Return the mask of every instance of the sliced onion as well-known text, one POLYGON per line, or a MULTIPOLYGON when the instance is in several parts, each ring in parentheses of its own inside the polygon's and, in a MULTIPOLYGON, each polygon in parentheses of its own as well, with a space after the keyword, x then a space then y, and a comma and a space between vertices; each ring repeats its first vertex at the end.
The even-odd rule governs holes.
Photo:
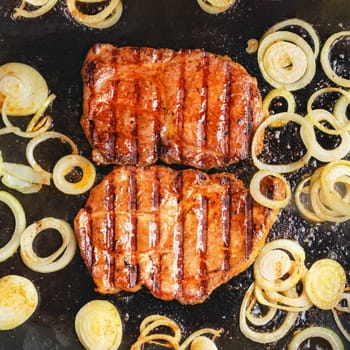
POLYGON ((48 87, 45 80, 41 74, 31 66, 21 63, 15 62, 11 62, 0 66, 0 105, 2 105, 5 99, 7 100, 7 106, 6 110, 9 115, 14 116, 25 116, 34 114, 45 101, 48 95, 48 87))
POLYGON ((260 204, 264 206, 272 209, 276 209, 283 208, 287 206, 290 200, 291 196, 291 192, 289 184, 283 176, 278 173, 265 170, 260 170, 254 174, 251 180, 250 185, 250 192, 254 200, 260 204), (269 176, 277 178, 283 182, 285 186, 286 192, 284 198, 280 200, 276 199, 271 199, 265 196, 261 191, 261 183, 265 177, 269 176))
POLYGON ((67 194, 81 194, 87 192, 93 186, 96 177, 96 173, 94 165, 86 158, 82 156, 78 155, 68 155, 63 157, 58 161, 54 167, 53 172, 53 181, 57 189, 67 194), (77 182, 69 182, 65 177, 76 168, 81 169, 82 173, 81 179, 77 182))
POLYGON ((288 346, 288 350, 298 350, 301 344, 305 341, 310 338, 321 338, 326 340, 329 344, 333 350, 343 350, 344 347, 340 338, 335 332, 325 327, 313 326, 314 327, 309 327, 297 332, 293 337, 291 341, 288 346))
POLYGON ((266 332, 261 331, 256 331, 249 327, 246 317, 246 312, 253 296, 254 288, 254 282, 247 291, 245 295, 241 305, 240 312, 239 324, 241 332, 249 339, 256 342, 264 344, 273 342, 277 341, 287 334, 293 326, 299 314, 295 312, 290 312, 286 313, 285 317, 281 325, 276 329, 272 331, 270 330, 266 332))
POLYGON ((217 350, 217 348, 214 342, 215 338, 221 335, 222 330, 217 330, 210 328, 203 328, 194 332, 189 336, 185 339, 185 340, 181 345, 179 349, 182 350, 186 350, 191 343, 191 345, 190 350, 217 350), (205 334, 211 334, 212 338, 211 339, 206 336, 203 335, 205 334))
POLYGON ((8 330, 13 329, 22 324, 33 314, 37 307, 38 303, 38 293, 33 283, 28 279, 24 277, 16 275, 8 275, 0 278, 0 330, 8 330))
POLYGON ((197 0, 198 5, 199 5, 202 10, 209 14, 218 14, 223 12, 227 10, 231 7, 232 7, 236 0, 197 0))
POLYGON ((56 4, 59 0, 56 0, 36 1, 30 0, 22 0, 22 1, 21 5, 17 8, 14 9, 14 14, 13 16, 15 19, 20 17, 29 18, 35 18, 43 15, 50 11, 56 4), (40 6, 36 9, 32 10, 26 10, 25 7, 26 3, 33 4, 31 5, 40 6))
MULTIPOLYGON (((337 120, 331 113, 326 110, 322 109, 317 109, 311 111, 305 118, 309 120, 316 127, 329 134, 336 134, 341 137, 341 141, 339 145, 335 148, 331 149, 326 149, 320 145, 316 137, 316 142, 312 144, 312 156, 322 162, 329 162, 340 159, 344 158, 348 154, 350 150, 350 137, 348 133, 345 129, 341 127, 337 120), (335 128, 333 130, 325 127, 319 122, 326 121, 335 128)), ((300 130, 300 134, 303 141, 305 144, 307 142, 306 138, 308 137, 308 131, 306 131, 303 125, 300 130)))
POLYGON ((350 293, 344 293, 342 294, 337 306, 336 305, 335 309, 342 312, 350 313, 350 293), (346 301, 346 306, 342 306, 341 303, 342 301, 346 301))
POLYGON ((340 76, 334 71, 330 63, 330 53, 335 42, 339 40, 342 37, 350 36, 350 31, 340 31, 342 32, 335 33, 328 38, 322 48, 320 57, 320 61, 323 69, 328 78, 335 83, 340 86, 346 87, 350 88, 350 79, 347 79, 340 76))
POLYGON ((21 257, 26 266, 35 271, 45 273, 57 271, 62 269, 68 265, 74 257, 76 249, 76 241, 74 233, 70 225, 66 221, 59 219, 50 217, 46 217, 32 224, 26 228, 22 234, 20 244, 20 251, 21 257), (33 248, 34 239, 45 229, 54 229, 59 232, 62 238, 62 245, 53 253, 46 257, 41 257, 36 254, 33 248))
POLYGON ((24 181, 31 183, 38 184, 42 184, 49 185, 50 183, 50 178, 48 175, 36 170, 35 170, 29 166, 22 164, 5 162, 4 161, 3 166, 4 171, 17 178, 24 181))
MULTIPOLYGON (((349 120, 347 116, 347 109, 350 104, 350 95, 342 95, 336 102, 334 106, 333 113, 334 115, 341 124, 341 125, 345 126, 349 124, 349 120)), ((348 93, 350 93, 350 90, 347 90, 348 93)))
POLYGON ((321 309, 326 310, 334 308, 338 303, 344 290, 346 281, 346 274, 341 264, 332 259, 320 259, 312 265, 306 275, 305 282, 305 287, 307 295, 314 305, 321 309))
MULTIPOLYGON (((121 16, 122 10, 122 4, 121 0, 111 0, 108 5, 95 14, 93 15, 89 15, 85 14, 79 10, 76 3, 79 2, 86 2, 83 0, 67 0, 67 6, 70 13, 75 20, 83 25, 95 28, 105 28, 114 24, 118 21, 121 16), (108 24, 105 23, 107 20, 108 24), (109 19, 112 18, 112 20, 109 19)), ((90 1, 87 2, 90 3, 90 1)))
POLYGON ((79 340, 86 350, 116 350, 119 348, 122 338, 123 331, 122 326, 122 322, 118 311, 112 303, 106 300, 92 300, 84 305, 77 313, 75 319, 75 330, 79 340))
POLYGON ((42 184, 36 183, 32 183, 18 178, 8 173, 4 173, 1 179, 1 180, 3 184, 7 187, 15 190, 24 194, 29 194, 36 193, 40 191, 42 187, 42 184))
POLYGON ((266 243, 254 263, 254 277, 257 285, 263 289, 270 292, 277 291, 285 291, 289 290, 293 287, 295 287, 303 275, 305 268, 304 262, 305 260, 305 253, 303 248, 295 241, 287 239, 279 239, 266 243), (289 253, 293 259, 290 258, 287 262, 284 255, 278 254, 279 259, 269 252, 274 252, 279 250, 289 253), (284 279, 285 272, 288 267, 288 276, 284 279), (271 262, 269 264, 268 258, 271 262))
POLYGON ((76 144, 67 136, 63 134, 58 132, 50 131, 37 136, 29 141, 26 148, 26 157, 28 162, 32 167, 32 168, 45 174, 51 176, 51 172, 44 170, 34 158, 34 150, 37 145, 51 138, 55 139, 59 139, 61 142, 69 144, 72 150, 72 154, 78 154, 78 148, 76 144))
POLYGON ((313 42, 315 59, 316 59, 319 53, 320 45, 319 38, 315 30, 311 24, 301 19, 297 18, 291 18, 277 23, 271 27, 269 29, 264 35, 265 36, 273 32, 275 32, 287 27, 292 26, 298 26, 302 28, 307 31, 307 32, 310 36, 313 42))
POLYGON ((4 246, 0 248, 0 263, 6 260, 14 254, 17 250, 20 244, 20 237, 26 226, 26 219, 23 207, 19 201, 11 194, 4 191, 0 191, 0 201, 6 204, 10 209, 14 217, 15 226, 14 230, 10 239, 4 246))
POLYGON ((217 350, 217 347, 214 342, 209 338, 205 336, 198 336, 192 341, 191 345, 190 350, 217 350))
POLYGON ((275 172, 284 173, 292 172, 306 165, 311 158, 312 154, 311 155, 312 144, 316 143, 316 138, 314 130, 311 123, 303 117, 298 114, 294 113, 282 112, 267 118, 264 122, 260 124, 255 133, 253 137, 252 146, 252 158, 255 166, 259 169, 267 170, 275 172), (286 124, 289 122, 293 122, 299 124, 305 128, 305 133, 309 136, 303 141, 305 142, 306 152, 303 157, 299 160, 288 164, 268 164, 264 163, 258 159, 256 152, 257 144, 259 142, 261 135, 267 127, 281 123, 286 124))
POLYGON ((286 31, 277 31, 264 36, 260 42, 257 55, 259 67, 264 78, 269 84, 277 88, 284 88, 290 91, 294 91, 306 86, 314 77, 316 70, 316 66, 314 54, 311 48, 303 38, 296 34, 286 31))

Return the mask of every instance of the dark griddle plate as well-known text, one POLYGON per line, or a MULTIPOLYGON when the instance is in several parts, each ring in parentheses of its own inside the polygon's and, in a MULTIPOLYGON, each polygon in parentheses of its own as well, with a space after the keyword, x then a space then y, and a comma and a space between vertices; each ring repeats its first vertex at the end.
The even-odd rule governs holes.
MULTIPOLYGON (((119 46, 129 45, 174 48, 201 48, 221 54, 226 54, 246 66, 250 73, 257 77, 263 96, 269 88, 260 76, 255 55, 248 55, 245 51, 246 43, 249 38, 259 38, 270 25, 287 18, 298 17, 310 21, 315 27, 323 42, 331 33, 350 28, 350 9, 349 0, 331 0, 327 1, 311 0, 299 1, 283 0, 238 0, 236 5, 226 13, 218 16, 210 16, 201 11, 194 0, 166 0, 136 1, 124 0, 124 11, 121 21, 111 29, 101 31, 84 28, 70 20, 64 9, 64 1, 60 0, 57 7, 41 19, 12 21, 11 14, 17 0, 0 0, 0 64, 12 61, 20 61, 34 66, 44 75, 50 88, 57 96, 52 109, 55 130, 71 136, 85 155, 89 157, 90 151, 79 124, 82 102, 82 91, 80 71, 86 52, 95 42, 109 42, 119 46)), ((244 292, 251 281, 251 269, 216 290, 204 304, 195 306, 183 306, 176 302, 163 302, 154 298, 145 290, 132 295, 123 293, 113 296, 103 296, 95 293, 93 283, 78 253, 71 264, 62 271, 49 274, 36 273, 24 267, 17 252, 13 257, 0 264, 0 276, 8 274, 20 274, 31 279, 39 291, 40 303, 35 313, 26 323, 12 331, 0 331, 0 350, 82 349, 74 331, 74 316, 81 306, 95 298, 108 299, 116 305, 122 316, 124 328, 123 340, 120 349, 129 349, 131 344, 136 340, 140 321, 149 314, 158 313, 170 316, 182 326, 186 335, 199 328, 206 327, 223 328, 224 332, 217 342, 219 349, 285 349, 292 333, 271 347, 251 342, 240 333, 238 324, 239 308, 244 292)), ((280 216, 268 239, 283 237, 299 239, 306 249, 308 266, 316 259, 324 257, 335 257, 350 271, 349 255, 350 249, 349 224, 336 225, 328 224, 317 226, 309 224, 297 216, 294 206, 290 205, 280 216)), ((24 196, 12 191, 23 204, 26 212, 28 224, 45 216, 53 216, 72 221, 78 209, 85 204, 87 196, 67 196, 60 193, 51 185, 37 194, 24 196)), ((26 140, 12 136, 1 136, 0 147, 6 161, 25 162, 24 153, 26 140)), ((298 326, 313 324, 324 325, 336 329, 330 312, 322 312, 313 308, 298 320, 298 326)), ((321 72, 307 88, 297 92, 298 108, 301 113, 305 112, 305 100, 316 87, 330 84, 321 72)), ((1 205, 0 218, 0 245, 5 243, 13 223, 8 211, 1 205)), ((48 162, 58 151, 54 142, 38 149, 38 157, 48 162)), ((37 242, 40 249, 53 245, 45 235, 37 242)), ((107 167, 97 167, 99 179, 111 169, 107 167)), ((293 186, 296 179, 305 169, 291 178, 293 186)), ((344 341, 348 350, 350 345, 344 341)))

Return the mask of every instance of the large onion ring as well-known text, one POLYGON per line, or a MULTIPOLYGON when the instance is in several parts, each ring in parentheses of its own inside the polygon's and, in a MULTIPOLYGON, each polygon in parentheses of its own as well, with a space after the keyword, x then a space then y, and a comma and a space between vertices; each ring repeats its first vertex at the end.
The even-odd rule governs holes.
POLYGON ((69 194, 75 195, 84 193, 88 191, 93 186, 96 177, 96 173, 94 165, 86 158, 82 156, 78 155, 66 155, 59 160, 54 167, 53 172, 53 181, 57 189, 64 193, 69 194), (82 175, 81 179, 77 182, 70 182, 66 179, 66 175, 76 168, 80 168, 82 171, 82 175))
POLYGON ((38 303, 38 293, 33 283, 28 279, 24 277, 16 275, 8 275, 0 278, 0 330, 10 330, 22 324, 33 314, 37 307, 38 303))
POLYGON ((283 112, 271 116, 265 120, 260 124, 255 133, 253 137, 252 146, 252 157, 254 164, 258 169, 262 169, 282 173, 286 173, 294 171, 306 165, 311 158, 312 154, 311 152, 313 143, 314 144, 317 142, 314 130, 312 124, 307 120, 303 117, 298 114, 294 113, 283 112), (257 145, 262 133, 263 133, 268 126, 271 126, 277 123, 277 125, 281 123, 286 124, 290 121, 299 124, 304 127, 306 134, 307 132, 308 137, 304 140, 306 148, 306 152, 303 157, 299 160, 288 164, 268 164, 264 163, 258 159, 256 152, 257 145))
POLYGON ((70 225, 66 221, 59 219, 50 217, 46 217, 32 224, 26 228, 22 234, 20 242, 20 251, 21 257, 26 266, 35 271, 43 273, 47 273, 60 270, 67 266, 73 258, 76 251, 76 241, 74 233, 70 225), (33 245, 34 240, 44 229, 54 229, 58 231, 62 238, 62 245, 53 253, 46 257, 40 257, 34 252, 33 245))
POLYGON ((20 237, 26 226, 26 219, 25 215, 24 210, 21 204, 13 195, 9 193, 4 191, 0 191, 0 201, 4 203, 9 207, 12 212, 14 216, 15 223, 15 227, 10 240, 2 247, 0 249, 0 262, 5 261, 15 253, 18 248, 20 244, 20 237))
POLYGON ((271 85, 277 88, 284 88, 290 91, 294 91, 306 86, 314 77, 316 70, 316 65, 313 51, 306 41, 298 35, 287 31, 278 31, 269 34, 262 39, 259 45, 257 57, 260 70, 265 80, 271 85))
POLYGON ((48 87, 45 79, 38 71, 29 65, 17 62, 10 62, 0 66, 0 107, 7 98, 7 113, 12 116, 25 116, 34 114, 45 101, 48 95, 48 87))
POLYGON ((340 31, 342 32, 335 33, 328 38, 322 48, 320 57, 320 61, 323 69, 328 78, 335 83, 340 86, 346 87, 350 88, 350 79, 347 79, 340 76, 332 69, 329 56, 332 49, 332 45, 340 38, 346 36, 350 36, 350 31, 340 31))
POLYGON ((117 350, 121 342, 123 330, 122 327, 122 322, 118 311, 112 303, 106 300, 92 300, 84 305, 78 312, 75 318, 75 330, 79 340, 86 350, 117 350))

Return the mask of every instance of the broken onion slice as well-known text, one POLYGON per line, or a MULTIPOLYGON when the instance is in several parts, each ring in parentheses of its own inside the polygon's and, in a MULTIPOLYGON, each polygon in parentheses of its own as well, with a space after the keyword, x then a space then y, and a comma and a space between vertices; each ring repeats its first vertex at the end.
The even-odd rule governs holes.
POLYGON ((35 18, 43 15, 50 11, 53 7, 57 4, 58 0, 22 0, 22 2, 20 6, 14 9, 14 14, 13 16, 15 19, 19 17, 30 18, 35 18), (27 3, 31 5, 39 7, 38 8, 31 10, 25 10, 26 4, 27 3))
POLYGON ((16 275, 8 275, 0 278, 0 330, 8 330, 13 329, 22 324, 33 314, 37 307, 38 303, 38 294, 36 288, 30 280, 24 277, 16 275))
POLYGON ((122 322, 118 311, 112 303, 106 300, 92 300, 83 306, 76 315, 75 320, 75 330, 79 340, 86 350, 114 350, 118 349, 122 338, 122 322))
POLYGON ((326 258, 318 260, 312 265, 306 275, 305 282, 305 287, 307 295, 314 305, 323 310, 328 310, 336 307, 345 289, 346 278, 346 274, 341 264, 334 260, 326 258))
POLYGON ((48 95, 48 87, 44 78, 37 70, 30 66, 22 63, 15 62, 11 62, 0 66, 0 106, 4 103, 5 97, 7 100, 7 105, 6 112, 12 116, 26 116, 32 114, 34 114, 45 101, 48 95))
POLYGON ((24 210, 21 204, 13 195, 9 193, 4 191, 0 191, 0 201, 6 204, 10 209, 14 217, 15 225, 14 230, 10 239, 4 246, 0 248, 0 262, 5 261, 15 253, 18 248, 20 244, 20 237, 26 226, 26 219, 25 215, 24 210))
POLYGON ((46 217, 30 225, 23 232, 20 241, 20 254, 23 261, 26 266, 35 271, 43 273, 47 273, 57 271, 62 269, 68 265, 74 257, 76 250, 76 241, 74 233, 70 225, 64 220, 51 217, 46 217), (42 231, 47 229, 53 229, 59 232, 62 238, 62 244, 55 252, 50 255, 45 257, 39 257, 33 248, 33 243, 35 239, 42 231))
POLYGON ((199 5, 202 10, 209 14, 218 14, 223 12, 227 10, 231 7, 232 7, 236 0, 197 0, 198 5, 199 5))

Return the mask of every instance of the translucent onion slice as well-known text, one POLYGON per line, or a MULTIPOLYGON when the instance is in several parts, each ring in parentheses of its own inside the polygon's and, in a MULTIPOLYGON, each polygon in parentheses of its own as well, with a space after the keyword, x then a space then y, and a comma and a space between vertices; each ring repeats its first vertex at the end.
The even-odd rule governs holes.
POLYGON ((338 328, 341 332, 346 340, 349 342, 350 342, 350 333, 346 330, 341 321, 338 314, 336 309, 333 309, 331 310, 336 324, 338 328))
POLYGON ((0 278, 0 330, 8 330, 13 329, 22 324, 29 319, 36 309, 38 304, 38 294, 35 287, 31 281, 24 277, 16 275, 8 275, 0 278))
POLYGON ((311 157, 312 144, 314 144, 317 142, 314 130, 312 124, 307 120, 303 117, 295 113, 283 112, 271 116, 265 120, 260 124, 255 133, 253 137, 252 146, 252 157, 254 164, 258 169, 262 169, 271 171, 275 172, 284 173, 292 172, 302 167, 307 164, 311 157), (304 127, 305 132, 307 136, 304 141, 305 142, 306 152, 300 160, 291 163, 285 164, 270 164, 264 163, 258 159, 256 152, 257 144, 262 134, 266 128, 281 123, 286 124, 289 122, 293 122, 298 124, 304 127))
POLYGON ((189 336, 185 339, 185 340, 181 345, 179 349, 182 350, 186 350, 191 343, 191 345, 190 350, 217 350, 216 344, 215 344, 214 340, 218 337, 219 337, 222 331, 223 330, 217 330, 210 328, 203 328, 194 332, 189 336), (204 336, 204 334, 209 335, 209 333, 212 337, 210 338, 206 336, 204 336))
MULTIPOLYGON (((348 95, 342 95, 336 102, 333 109, 333 114, 336 118, 341 124, 341 125, 345 126, 349 124, 349 120, 347 116, 347 109, 350 104, 350 96, 348 95)), ((347 90, 348 93, 350 93, 350 90, 347 90)))
POLYGON ((47 13, 57 4, 58 0, 35 1, 32 0, 22 0, 22 1, 21 5, 17 8, 14 9, 14 12, 13 16, 15 19, 20 17, 29 18, 35 18, 43 15, 47 13), (39 7, 38 8, 31 10, 25 10, 26 4, 27 3, 34 5, 39 7))
POLYGON ((287 19, 277 23, 271 27, 269 29, 264 35, 265 36, 273 32, 278 31, 284 28, 292 26, 298 26, 304 29, 310 36, 313 42, 315 60, 319 54, 320 44, 319 38, 315 30, 311 24, 305 21, 298 18, 290 18, 292 19, 287 19))
POLYGON ((26 266, 35 271, 43 273, 47 273, 57 271, 62 269, 68 265, 74 257, 76 250, 76 241, 74 233, 70 225, 66 221, 51 217, 46 217, 32 224, 26 228, 22 234, 20 242, 20 251, 21 257, 26 266), (33 246, 34 239, 45 229, 53 229, 59 232, 62 238, 62 245, 53 253, 46 257, 41 257, 34 251, 33 246))
POLYGON ((278 31, 269 34, 263 37, 260 42, 257 55, 259 67, 264 78, 268 83, 276 88, 284 88, 290 91, 301 89, 311 82, 316 72, 316 66, 314 54, 308 43, 300 36, 291 32, 285 31, 278 31))
POLYGON ((337 307, 336 305, 336 310, 343 312, 350 313, 350 293, 343 293, 339 301, 337 307), (342 300, 343 301, 346 301, 346 306, 341 305, 342 300))
POLYGON ((202 10, 209 14, 218 14, 223 12, 227 10, 231 7, 232 7, 236 0, 197 0, 198 5, 199 5, 202 10))
POLYGON ((332 259, 321 259, 313 263, 306 275, 305 282, 305 289, 308 296, 314 305, 323 310, 328 310, 337 306, 345 287, 346 279, 346 274, 341 264, 332 259))
POLYGON ((328 78, 335 83, 340 86, 346 87, 350 88, 350 79, 347 79, 338 75, 333 69, 330 62, 330 55, 333 45, 339 40, 343 37, 350 37, 350 31, 343 31, 332 34, 326 41, 322 48, 320 57, 320 61, 323 69, 328 78))
POLYGON ((304 249, 300 246, 298 242, 287 239, 279 239, 266 243, 254 263, 253 271, 256 284, 263 289, 270 292, 279 291, 287 291, 296 286, 302 277, 305 270, 305 254, 304 249), (281 250, 288 253, 289 261, 287 261, 286 256, 278 253, 277 258, 270 252, 278 252, 276 251, 281 250), (285 277, 285 272, 288 268, 288 276, 285 277))
POLYGON ((53 172, 53 181, 57 189, 64 193, 69 194, 75 195, 84 193, 88 191, 93 185, 95 181, 96 175, 95 167, 88 159, 82 156, 78 155, 66 155, 59 160, 54 167, 53 172), (80 180, 76 182, 71 182, 66 179, 66 176, 74 170, 75 168, 79 168, 82 172, 82 176, 80 180))
POLYGON ((26 157, 28 162, 32 167, 34 169, 38 171, 51 177, 52 176, 51 172, 44 170, 35 159, 34 154, 34 150, 37 146, 39 144, 51 138, 55 139, 59 139, 61 142, 69 144, 72 150, 72 154, 76 155, 79 153, 77 145, 67 136, 58 132, 50 131, 39 135, 30 140, 26 148, 26 157))
POLYGON ((7 187, 15 190, 24 194, 29 194, 36 193, 40 191, 42 187, 42 184, 34 183, 29 182, 18 178, 8 173, 4 173, 1 179, 1 180, 3 184, 7 187))
MULTIPOLYGON (((316 127, 329 134, 336 134, 341 137, 341 141, 338 146, 332 149, 327 149, 321 146, 319 142, 318 143, 316 137, 316 143, 312 143, 312 156, 322 162, 330 162, 335 160, 339 160, 343 158, 349 153, 350 149, 350 137, 347 131, 340 124, 337 120, 331 113, 326 110, 322 109, 315 109, 310 112, 305 118, 309 120, 316 127), (327 122, 334 127, 334 130, 326 128, 321 124, 322 120, 327 122)), ((302 126, 300 130, 300 134, 302 139, 304 143, 308 141, 306 139, 308 136, 308 131, 302 126)))
POLYGON ((17 250, 20 244, 20 237, 26 226, 26 219, 23 207, 19 201, 11 194, 4 191, 0 191, 0 201, 6 204, 10 209, 14 217, 15 226, 12 235, 10 239, 4 246, 0 248, 0 263, 6 260, 14 254, 17 250))
POLYGON ((116 350, 119 348, 122 338, 123 331, 122 326, 122 322, 118 311, 112 303, 106 300, 92 300, 83 306, 76 315, 75 320, 75 330, 79 340, 86 350, 116 350))
MULTIPOLYGON (((246 315, 247 310, 252 298, 254 297, 254 282, 247 291, 243 299, 240 310, 239 323, 240 329, 243 334, 249 339, 256 342, 264 344, 274 342, 279 340, 287 334, 293 326, 299 314, 295 312, 287 312, 282 323, 277 329, 265 331, 255 331, 248 325, 246 315)), ((288 295, 291 296, 291 294, 288 295)))
POLYGON ((50 178, 48 175, 36 170, 35 170, 29 166, 22 164, 21 164, 5 162, 4 161, 3 166, 4 171, 17 178, 24 181, 35 184, 39 184, 50 185, 50 178))
POLYGON ((301 344, 310 338, 321 338, 326 340, 329 344, 333 350, 343 350, 344 348, 343 344, 339 336, 333 331, 325 327, 313 326, 314 327, 309 327, 297 332, 296 332, 288 346, 288 350, 296 350, 300 349, 301 344))
MULTIPOLYGON (((75 20, 80 23, 86 26, 97 28, 105 28, 114 24, 119 20, 122 11, 121 0, 111 0, 108 5, 101 9, 100 11, 93 15, 88 15, 80 11, 77 6, 77 2, 86 2, 83 0, 67 0, 67 7, 70 13, 75 20), (109 25, 106 25, 105 21, 107 21, 109 25), (111 17, 114 20, 110 20, 111 17)), ((88 1, 89 4, 92 1, 88 1)))
POLYGON ((349 184, 350 182, 350 161, 346 160, 340 160, 334 162, 328 163, 323 169, 320 179, 321 186, 322 192, 322 199, 325 205, 331 209, 335 211, 340 215, 349 216, 350 214, 350 203, 347 198, 341 196, 337 189, 336 184, 342 183, 349 184))
POLYGON ((250 192, 254 200, 260 204, 266 207, 273 209, 283 208, 287 206, 290 200, 291 196, 291 192, 289 184, 285 178, 279 173, 273 172, 266 170, 260 170, 254 174, 251 180, 250 185, 250 192), (261 183, 265 177, 269 176, 274 177, 280 179, 285 185, 286 193, 284 198, 280 200, 276 199, 271 199, 265 196, 261 191, 261 183))
POLYGON ((19 127, 15 127, 10 121, 7 114, 7 108, 8 102, 7 98, 6 98, 2 106, 2 119, 4 123, 7 128, 11 128, 11 132, 21 137, 26 138, 31 138, 41 134, 48 130, 51 127, 52 121, 51 117, 47 117, 49 116, 43 118, 39 128, 38 129, 37 127, 35 131, 22 131, 19 127))
POLYGON ((6 97, 7 100, 7 113, 12 116, 25 116, 34 114, 45 101, 48 95, 48 87, 45 80, 41 74, 31 66, 21 63, 15 62, 11 62, 0 66, 0 105, 2 105, 6 97))

